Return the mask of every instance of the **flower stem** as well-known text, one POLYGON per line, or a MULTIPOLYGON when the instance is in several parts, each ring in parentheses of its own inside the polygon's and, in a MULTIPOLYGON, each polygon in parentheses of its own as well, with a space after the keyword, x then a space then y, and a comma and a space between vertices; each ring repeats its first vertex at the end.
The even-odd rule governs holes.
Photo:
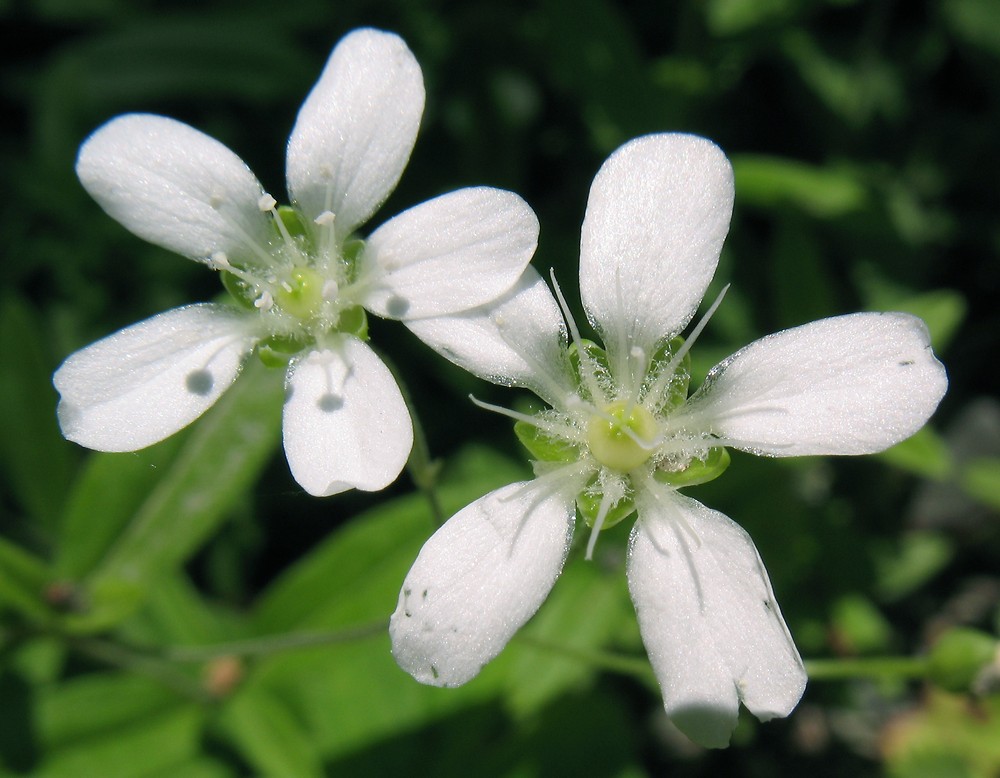
POLYGON ((388 629, 388 623, 385 619, 370 624, 333 631, 280 634, 210 645, 166 647, 160 650, 159 655, 165 659, 178 662, 195 662, 206 661, 226 656, 257 657, 267 656, 291 650, 349 642, 363 639, 383 633, 388 629))
POLYGON ((445 522, 445 516, 437 494, 437 485, 441 467, 440 461, 432 459, 426 436, 408 388, 395 364, 380 350, 378 355, 394 377, 410 416, 413 429, 413 445, 407 463, 407 469, 413 482, 424 495, 428 502, 435 525, 439 527, 445 522))
POLYGON ((924 657, 872 657, 870 658, 823 659, 805 660, 804 664, 810 681, 841 680, 855 678, 923 678, 927 676, 929 665, 924 657))

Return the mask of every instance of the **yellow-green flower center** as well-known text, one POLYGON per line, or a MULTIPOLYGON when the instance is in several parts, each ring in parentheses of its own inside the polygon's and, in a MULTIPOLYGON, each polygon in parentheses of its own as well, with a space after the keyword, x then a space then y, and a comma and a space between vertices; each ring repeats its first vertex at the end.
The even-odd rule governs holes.
POLYGON ((323 300, 324 278, 310 267, 299 267, 291 271, 288 276, 278 287, 275 293, 274 300, 278 307, 282 310, 301 320, 311 319, 319 310, 323 300))
POLYGON ((645 447, 639 443, 651 444, 658 434, 658 425, 652 414, 640 405, 630 405, 624 402, 616 402, 604 408, 601 416, 594 415, 587 425, 587 442, 594 458, 603 465, 616 471, 627 472, 646 462, 653 452, 652 447, 645 447))

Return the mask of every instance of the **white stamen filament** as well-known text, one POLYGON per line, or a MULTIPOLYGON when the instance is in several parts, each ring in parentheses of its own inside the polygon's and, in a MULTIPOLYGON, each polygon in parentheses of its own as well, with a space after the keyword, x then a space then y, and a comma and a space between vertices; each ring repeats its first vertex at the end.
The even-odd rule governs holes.
POLYGON ((601 530, 612 505, 612 499, 608 490, 602 494, 602 499, 599 507, 597 516, 594 522, 588 542, 585 554, 585 560, 591 560, 598 536, 601 530))
POLYGON ((556 297, 570 332, 572 341, 576 345, 582 377, 592 398, 596 402, 603 396, 596 375, 596 368, 592 358, 584 346, 577 326, 563 294, 554 274, 554 270, 550 269, 550 276, 556 297))
POLYGON ((531 415, 522 413, 500 406, 478 400, 473 395, 469 395, 470 399, 476 406, 525 423, 537 428, 558 438, 570 441, 574 443, 582 443, 585 439, 584 433, 568 423, 559 423, 537 415, 531 415))
POLYGON ((722 302, 730 286, 728 283, 722 290, 679 349, 672 356, 667 365, 658 372, 657 379, 646 395, 657 399, 673 379, 677 367, 696 341, 722 302))

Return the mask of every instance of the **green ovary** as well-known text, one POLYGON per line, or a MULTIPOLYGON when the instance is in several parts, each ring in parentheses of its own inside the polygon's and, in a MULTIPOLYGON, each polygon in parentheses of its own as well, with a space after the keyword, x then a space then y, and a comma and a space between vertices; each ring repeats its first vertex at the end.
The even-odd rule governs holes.
POLYGON ((587 428, 587 441, 591 452, 595 459, 603 465, 613 470, 624 472, 630 471, 647 461, 653 452, 652 448, 644 448, 636 440, 652 442, 658 434, 658 425, 652 414, 640 405, 629 406, 624 402, 615 402, 604 409, 605 416, 595 416, 590 419, 587 428))
POLYGON ((302 320, 307 320, 311 318, 318 312, 323 301, 324 278, 313 269, 306 267, 299 267, 291 272, 284 283, 280 285, 275 294, 275 302, 280 309, 302 320))

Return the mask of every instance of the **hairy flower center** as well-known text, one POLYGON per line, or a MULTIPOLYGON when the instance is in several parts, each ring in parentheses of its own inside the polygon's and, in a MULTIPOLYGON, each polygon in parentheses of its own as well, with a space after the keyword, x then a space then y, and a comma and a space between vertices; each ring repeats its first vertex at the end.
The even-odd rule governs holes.
POLYGON ((291 271, 286 279, 277 288, 274 297, 275 304, 281 309, 301 320, 309 320, 317 314, 323 302, 324 297, 323 292, 325 281, 316 271, 308 267, 300 267, 291 271))
POLYGON ((620 472, 627 472, 646 462, 653 453, 651 445, 658 432, 657 421, 650 412, 640 405, 630 405, 624 402, 616 402, 603 409, 603 415, 593 415, 587 424, 587 443, 594 458, 604 466, 620 472))

